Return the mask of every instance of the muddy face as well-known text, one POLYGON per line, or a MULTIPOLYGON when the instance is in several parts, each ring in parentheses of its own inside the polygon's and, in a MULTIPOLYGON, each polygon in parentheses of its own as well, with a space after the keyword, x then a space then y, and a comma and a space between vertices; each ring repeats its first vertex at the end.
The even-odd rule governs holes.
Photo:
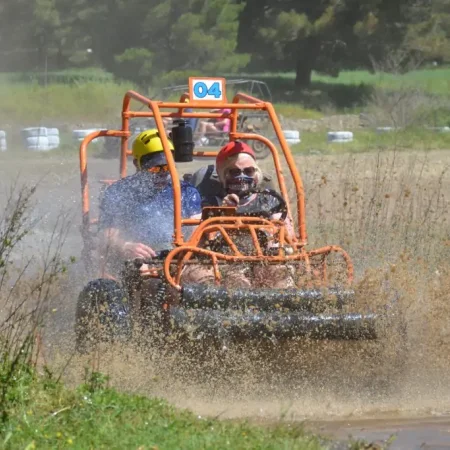
POLYGON ((225 190, 230 194, 236 194, 238 195, 256 186, 257 182, 257 169, 255 160, 250 156, 246 154, 240 154, 225 162, 225 166, 222 170, 224 179, 225 190))

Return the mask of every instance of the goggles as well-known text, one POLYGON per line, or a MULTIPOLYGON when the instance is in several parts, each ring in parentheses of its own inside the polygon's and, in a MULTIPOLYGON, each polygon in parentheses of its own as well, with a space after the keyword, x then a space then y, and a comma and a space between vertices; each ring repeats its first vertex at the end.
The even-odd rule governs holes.
POLYGON ((169 171, 169 167, 166 163, 165 165, 160 165, 152 167, 148 169, 147 168, 148 172, 153 173, 165 173, 169 171))
POLYGON ((242 174, 249 177, 253 177, 256 173, 257 169, 254 167, 247 167, 243 169, 236 168, 232 168, 227 171, 227 175, 232 177, 234 178, 238 177, 242 174))

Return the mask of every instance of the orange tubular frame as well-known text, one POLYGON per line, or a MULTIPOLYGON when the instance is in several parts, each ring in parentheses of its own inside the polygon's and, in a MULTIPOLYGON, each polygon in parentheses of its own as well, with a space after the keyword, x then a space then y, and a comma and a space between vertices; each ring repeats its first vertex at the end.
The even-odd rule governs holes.
MULTIPOLYGON (((91 244, 89 209, 89 195, 87 169, 87 146, 93 139, 106 136, 121 137, 120 166, 120 178, 127 176, 127 161, 129 156, 130 120, 134 118, 153 117, 159 131, 173 184, 174 198, 174 248, 166 259, 164 267, 164 274, 171 285, 180 290, 180 274, 183 263, 187 263, 193 254, 206 256, 210 258, 216 274, 216 279, 219 279, 218 267, 219 261, 235 262, 240 260, 249 262, 265 260, 269 263, 279 263, 291 261, 304 261, 308 267, 310 258, 316 256, 326 256, 333 252, 341 253, 347 266, 347 278, 350 283, 353 277, 353 266, 349 255, 339 247, 330 246, 308 252, 303 248, 307 245, 304 187, 299 173, 272 104, 243 93, 237 93, 230 104, 226 101, 214 104, 210 102, 192 101, 187 93, 181 95, 179 102, 164 102, 152 100, 134 91, 128 91, 125 95, 123 101, 121 130, 105 130, 92 133, 85 138, 80 147, 80 160, 82 203, 82 234, 86 244, 91 244), (274 227, 277 221, 250 220, 237 217, 223 217, 204 220, 183 219, 181 212, 181 190, 179 177, 162 119, 166 117, 175 118, 231 118, 230 140, 244 139, 260 141, 268 147, 272 155, 280 191, 288 206, 288 216, 292 218, 287 189, 281 163, 279 152, 273 143, 263 136, 257 134, 237 132, 238 110, 257 111, 266 111, 272 123, 290 174, 293 180, 296 194, 297 222, 296 238, 287 240, 284 224, 277 222, 280 238, 294 250, 293 255, 262 256, 256 237, 256 229, 274 227), (243 227, 249 229, 256 251, 256 256, 250 256, 237 253, 225 229, 238 229, 243 227), (213 232, 221 233, 233 251, 234 255, 223 255, 198 247, 201 237, 213 232), (189 240, 185 242, 182 232, 183 225, 199 225, 189 240), (130 109, 132 99, 148 107, 148 111, 134 111, 130 109), (231 110, 230 114, 207 111, 213 108, 231 110), (179 271, 174 278, 171 272, 171 267, 176 263, 179 271), (185 112, 186 107, 203 111, 201 112, 185 112)), ((218 151, 194 151, 194 157, 215 157, 218 151)), ((324 279, 327 274, 324 267, 324 279)))

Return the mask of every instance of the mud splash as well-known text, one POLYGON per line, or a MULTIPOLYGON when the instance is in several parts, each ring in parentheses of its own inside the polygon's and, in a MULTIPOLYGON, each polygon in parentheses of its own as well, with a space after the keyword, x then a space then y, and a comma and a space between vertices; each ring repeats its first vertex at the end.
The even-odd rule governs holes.
MULTIPOLYGON (((398 342, 395 334, 380 347, 365 343, 321 342, 308 341, 279 346, 267 341, 262 349, 253 343, 213 355, 203 354, 200 363, 182 354, 165 351, 150 341, 144 350, 133 347, 106 349, 94 363, 97 369, 109 375, 112 385, 129 392, 160 396, 179 406, 190 408, 198 414, 228 418, 247 418, 264 421, 285 420, 314 422, 331 420, 337 426, 344 419, 357 425, 352 429, 370 426, 363 419, 378 419, 392 424, 404 418, 443 417, 450 411, 450 352, 449 301, 450 283, 447 209, 449 177, 441 178, 441 167, 449 162, 450 152, 440 152, 430 156, 428 162, 404 164, 405 159, 375 166, 372 156, 358 156, 353 164, 343 164, 342 159, 321 157, 320 166, 314 158, 302 159, 309 199, 310 235, 322 237, 328 243, 343 243, 355 260, 360 284, 358 291, 366 305, 379 302, 381 288, 387 285, 398 293, 408 330, 407 347, 399 361, 391 351, 398 342), (399 373, 392 367, 400 362, 403 370, 399 373), (383 167, 392 167, 392 172, 383 173, 383 167), (385 384, 386 379, 394 385, 385 384)), ((84 380, 85 368, 92 370, 94 358, 73 356, 73 321, 76 298, 88 274, 76 275, 55 306, 46 330, 46 358, 52 370, 74 386, 84 380)), ((61 167, 60 160, 42 164, 41 173, 47 165, 58 175, 54 182, 46 178, 49 186, 44 186, 37 206, 47 213, 49 192, 56 194, 50 213, 68 202, 78 211, 79 178, 75 160, 61 167), (75 175, 65 177, 70 166, 75 175)), ((90 174, 95 178, 107 178, 106 173, 116 173, 116 164, 98 160, 90 174)), ((21 161, 21 170, 36 176, 34 164, 21 161)), ((79 250, 79 237, 75 229, 69 252, 79 250)), ((5 166, 1 174, 5 181, 8 174, 5 166)), ((333 432, 333 425, 320 425, 329 430, 333 432)))

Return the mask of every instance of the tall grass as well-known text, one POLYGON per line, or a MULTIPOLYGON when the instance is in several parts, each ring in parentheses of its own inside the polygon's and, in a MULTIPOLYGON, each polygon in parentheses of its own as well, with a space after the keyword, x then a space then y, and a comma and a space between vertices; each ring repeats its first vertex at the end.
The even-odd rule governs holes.
POLYGON ((14 186, 7 195, 3 214, 0 219, 0 419, 3 425, 8 421, 11 409, 29 395, 22 390, 22 384, 29 382, 33 375, 33 367, 39 357, 40 348, 39 333, 51 299, 56 295, 55 286, 59 276, 66 270, 60 255, 65 236, 64 232, 66 228, 63 220, 57 222, 48 249, 42 259, 31 256, 19 266, 14 260, 22 245, 36 223, 32 218, 32 207, 33 197, 36 187, 14 186))

